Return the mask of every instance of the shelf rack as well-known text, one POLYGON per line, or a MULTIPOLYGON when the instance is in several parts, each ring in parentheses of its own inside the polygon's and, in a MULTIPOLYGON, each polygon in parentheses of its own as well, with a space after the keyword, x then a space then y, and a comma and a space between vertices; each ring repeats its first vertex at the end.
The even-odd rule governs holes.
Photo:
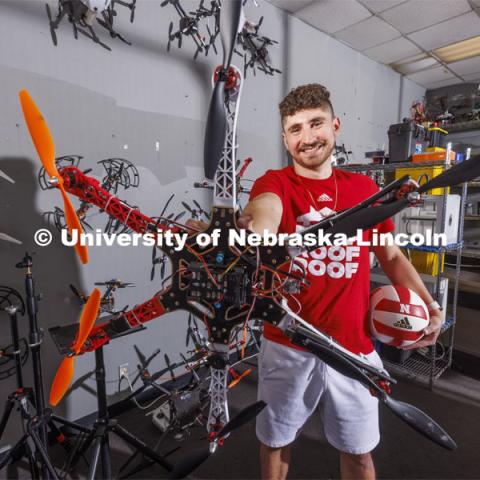
MULTIPOLYGON (((443 348, 441 356, 437 355, 437 344, 429 347, 426 354, 415 351, 405 360, 401 362, 395 362, 384 359, 385 367, 395 373, 406 378, 429 382, 428 383, 431 390, 435 381, 451 366, 454 340, 455 325, 457 317, 457 306, 463 244, 463 236, 465 216, 465 208, 468 184, 464 183, 461 187, 461 196, 457 242, 441 247, 408 245, 401 248, 437 253, 437 265, 441 265, 442 254, 446 252, 456 253, 455 272, 451 312, 442 327, 441 335, 446 335, 448 343, 443 348)), ((431 166, 443 166, 446 170, 450 165, 451 144, 448 144, 445 154, 445 159, 441 161, 416 163, 406 162, 387 164, 370 164, 350 165, 339 167, 346 170, 364 173, 379 171, 386 172, 392 172, 399 168, 423 168, 431 166)), ((444 189, 440 221, 441 231, 445 230, 446 219, 445 215, 448 190, 444 189)), ((433 296, 438 302, 440 291, 440 284, 442 277, 439 271, 434 286, 433 296)), ((466 150, 466 159, 470 158, 471 149, 466 150)))

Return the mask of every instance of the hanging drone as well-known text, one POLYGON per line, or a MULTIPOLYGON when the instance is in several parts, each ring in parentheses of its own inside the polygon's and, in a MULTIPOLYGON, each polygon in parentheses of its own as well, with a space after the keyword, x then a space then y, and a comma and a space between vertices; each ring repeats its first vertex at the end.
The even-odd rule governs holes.
POLYGON ((119 5, 124 6, 130 10, 130 22, 133 23, 134 19, 136 4, 136 0, 127 1, 121 0, 58 0, 58 10, 55 19, 53 19, 50 6, 47 2, 46 7, 47 14, 49 21, 50 31, 53 43, 56 47, 58 42, 56 31, 61 21, 66 16, 72 25, 74 37, 78 40, 78 32, 110 51, 110 47, 101 41, 95 32, 93 26, 95 21, 105 29, 106 29, 112 38, 117 38, 126 44, 131 45, 125 38, 114 29, 114 17, 118 14, 114 6, 119 5))
MULTIPOLYGON (((258 402, 242 410, 238 416, 230 420, 228 406, 229 345, 233 336, 250 319, 260 319, 284 330, 294 343, 307 349, 337 370, 361 383, 383 404, 414 429, 442 447, 452 450, 457 446, 449 435, 427 415, 415 407, 391 398, 389 385, 394 382, 386 370, 372 364, 363 356, 352 353, 302 319, 299 312, 293 312, 288 303, 293 294, 306 286, 304 272, 293 272, 293 261, 298 255, 317 249, 317 244, 310 247, 286 246, 264 246, 252 247, 228 242, 231 229, 239 232, 236 223, 238 213, 236 187, 236 124, 242 81, 241 71, 231 65, 241 14, 241 1, 232 0, 223 4, 220 18, 224 60, 216 79, 208 114, 205 140, 204 163, 206 179, 214 180, 214 197, 210 225, 202 232, 189 233, 183 251, 165 247, 164 252, 171 261, 171 283, 143 303, 110 319, 102 324, 94 326, 97 310, 87 303, 75 336, 71 326, 58 327, 72 333, 65 335, 65 347, 70 353, 61 364, 52 386, 51 395, 52 404, 57 404, 66 392, 73 375, 74 356, 99 348, 114 338, 166 313, 182 309, 205 322, 208 332, 208 363, 210 367, 210 410, 207 422, 208 446, 176 465, 171 475, 177 478, 187 475, 217 450, 229 433, 253 418, 265 407, 265 402, 258 402), (221 233, 217 243, 205 248, 199 240, 200 233, 211 236, 216 229, 221 233)), ((44 119, 27 92, 22 90, 20 97, 26 121, 39 155, 52 183, 60 190, 65 203, 66 220, 69 230, 81 232, 81 226, 69 199, 68 193, 94 205, 126 224, 137 233, 159 235, 167 230, 188 233, 187 228, 177 225, 170 227, 168 222, 158 222, 127 205, 101 187, 100 183, 73 166, 57 169, 54 159, 54 143, 44 119)), ((333 215, 299 233, 304 239, 322 229, 325 234, 353 236, 360 229, 369 229, 407 207, 418 203, 420 195, 434 188, 450 186, 468 181, 480 175, 480 158, 474 158, 455 166, 421 186, 408 183, 408 176, 402 177, 356 206, 333 215)), ((76 244, 76 251, 83 263, 89 262, 86 246, 76 244)))
MULTIPOLYGON (((281 70, 272 67, 269 63, 269 56, 268 47, 274 44, 278 44, 278 42, 267 37, 259 35, 258 32, 263 22, 264 17, 262 16, 257 24, 246 21, 242 30, 238 35, 238 42, 241 46, 244 52, 243 56, 244 60, 244 76, 246 77, 247 71, 250 67, 253 71, 254 75, 256 75, 256 68, 268 75, 274 75, 274 73, 282 73, 281 70)), ((234 50, 237 54, 242 55, 240 51, 234 50)))
POLYGON ((207 56, 211 46, 217 54, 217 52, 214 42, 218 34, 217 22, 215 20, 215 26, 213 34, 207 22, 206 28, 209 38, 208 42, 205 37, 200 32, 200 21, 211 17, 215 19, 219 16, 219 6, 218 1, 212 0, 209 10, 204 5, 205 0, 201 0, 197 10, 187 13, 181 5, 179 0, 165 0, 161 3, 161 7, 165 7, 169 4, 173 5, 180 18, 178 30, 174 31, 174 25, 172 21, 169 25, 167 51, 170 51, 171 42, 176 40, 178 43, 178 48, 181 48, 183 43, 183 36, 191 37, 197 48, 194 55, 195 60, 199 53, 203 53, 207 56))
MULTIPOLYGON (((124 189, 133 188, 137 188, 140 182, 138 169, 130 161, 120 158, 110 158, 96 162, 102 166, 105 171, 102 181, 101 186, 109 192, 117 193, 120 186, 124 189)), ((60 207, 55 207, 53 211, 44 212, 43 216, 48 223, 52 224, 61 232, 66 226, 65 212, 60 207)), ((120 233, 128 233, 129 229, 126 225, 120 222, 115 218, 110 216, 104 229, 105 234, 120 233)), ((83 157, 78 155, 67 155, 55 159, 57 168, 63 168, 68 166, 72 166, 78 168, 80 162, 83 157)), ((87 217, 92 205, 87 202, 82 202, 76 213, 82 226, 89 230, 93 230, 92 226, 87 222, 87 217)), ((52 188, 45 170, 43 167, 39 170, 38 179, 41 190, 47 190, 52 188)), ((92 169, 88 169, 83 172, 88 173, 92 169)))
MULTIPOLYGON (((197 10, 187 13, 178 0, 164 0, 160 5, 164 7, 170 4, 174 6, 180 18, 178 30, 174 31, 174 25, 172 21, 169 26, 167 51, 170 51, 172 41, 178 41, 178 48, 182 48, 183 36, 191 37, 195 43, 197 48, 194 55, 195 60, 202 51, 207 56, 211 47, 217 55, 217 49, 215 43, 220 31, 219 19, 222 6, 220 0, 210 0, 210 8, 205 8, 205 0, 201 0, 197 10), (208 35, 202 35, 200 21, 206 20, 205 28, 208 35), (214 26, 211 30, 208 21, 209 17, 213 19, 214 26)), ((269 64, 268 46, 279 43, 258 33, 263 21, 263 15, 257 24, 250 22, 244 17, 242 12, 237 41, 243 50, 244 54, 235 51, 244 58, 244 76, 250 67, 256 75, 256 68, 268 75, 282 72, 269 64)), ((245 4, 247 0, 241 2, 245 4)))

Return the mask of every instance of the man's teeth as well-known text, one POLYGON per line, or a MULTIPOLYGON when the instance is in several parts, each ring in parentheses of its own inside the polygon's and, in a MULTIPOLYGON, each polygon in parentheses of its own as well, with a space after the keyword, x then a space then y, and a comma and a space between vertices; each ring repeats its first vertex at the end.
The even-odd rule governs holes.
POLYGON ((302 151, 307 152, 313 151, 318 149, 322 147, 324 145, 317 145, 313 147, 306 147, 302 149, 302 151))

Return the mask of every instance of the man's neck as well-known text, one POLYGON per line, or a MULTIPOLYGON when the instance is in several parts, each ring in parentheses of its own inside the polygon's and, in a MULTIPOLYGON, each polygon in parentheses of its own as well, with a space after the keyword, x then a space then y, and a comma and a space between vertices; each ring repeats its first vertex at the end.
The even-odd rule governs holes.
POLYGON ((311 169, 301 166, 297 162, 293 161, 293 167, 296 174, 305 177, 313 179, 326 179, 330 177, 332 173, 331 159, 330 158, 319 166, 311 169))

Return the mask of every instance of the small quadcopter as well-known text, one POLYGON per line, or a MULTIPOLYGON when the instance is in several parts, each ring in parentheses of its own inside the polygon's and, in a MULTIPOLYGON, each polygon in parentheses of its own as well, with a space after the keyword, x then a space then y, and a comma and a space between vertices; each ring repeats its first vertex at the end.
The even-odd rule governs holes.
MULTIPOLYGON (((132 287, 135 285, 132 283, 125 283, 118 279, 112 279, 105 282, 96 282, 95 285, 100 286, 106 287, 105 291, 101 297, 100 302, 100 312, 103 312, 111 314, 115 314, 119 313, 119 310, 115 310, 115 303, 114 292, 118 289, 132 287)), ((75 296, 85 305, 90 297, 80 292, 74 285, 70 284, 70 289, 75 296)), ((129 307, 127 306, 121 311, 124 311, 129 307)))
POLYGON ((100 25, 107 30, 112 38, 116 38, 129 45, 131 44, 120 34, 114 28, 114 18, 117 14, 116 5, 124 6, 130 10, 130 20, 133 24, 136 5, 136 0, 129 2, 122 0, 58 0, 58 9, 56 17, 53 18, 49 3, 46 4, 46 10, 49 21, 51 36, 54 44, 56 47, 58 42, 56 30, 63 18, 67 17, 72 26, 75 39, 78 39, 78 32, 110 51, 112 49, 100 40, 93 28, 95 20, 100 25))
MULTIPOLYGON (((244 52, 244 73, 245 79, 249 67, 253 70, 254 75, 256 75, 256 68, 268 75, 273 75, 276 73, 282 74, 281 70, 272 67, 269 63, 269 56, 268 47, 274 44, 278 44, 278 42, 267 37, 259 35, 258 32, 263 22, 264 17, 262 16, 257 24, 246 21, 242 30, 238 35, 238 42, 241 46, 244 52)), ((234 50, 237 54, 242 55, 238 50, 234 50)))
POLYGON ((200 33, 200 21, 209 17, 216 18, 219 14, 219 5, 217 0, 211 0, 210 10, 204 6, 205 0, 201 0, 197 10, 187 13, 178 0, 165 0, 161 3, 161 7, 165 7, 169 4, 173 5, 180 18, 178 30, 174 31, 174 25, 172 21, 169 26, 167 50, 170 52, 171 42, 176 40, 178 43, 178 48, 181 48, 183 43, 183 36, 187 36, 192 38, 197 48, 194 55, 195 60, 202 51, 207 55, 211 46, 217 52, 214 42, 218 34, 217 24, 215 21, 215 28, 213 34, 207 23, 206 28, 210 40, 206 41, 206 37, 200 33))

